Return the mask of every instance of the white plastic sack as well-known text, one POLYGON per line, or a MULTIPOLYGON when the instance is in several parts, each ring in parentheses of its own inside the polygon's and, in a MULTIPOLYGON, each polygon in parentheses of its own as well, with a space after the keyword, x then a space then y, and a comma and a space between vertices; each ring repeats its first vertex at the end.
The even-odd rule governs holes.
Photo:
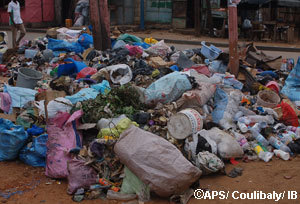
POLYGON ((211 173, 215 173, 225 168, 225 166, 222 160, 214 154, 211 153, 207 151, 203 152, 199 152, 196 159, 196 166, 201 169, 204 175, 210 174, 211 173))
POLYGON ((84 16, 80 15, 76 21, 73 26, 76 27, 78 27, 83 26, 84 22, 84 16))
POLYGON ((239 144, 235 139, 235 138, 223 131, 218 128, 215 127, 210 130, 202 130, 199 132, 197 133, 204 137, 208 137, 216 142, 217 146, 217 150, 218 154, 221 157, 225 159, 236 158, 242 158, 244 153, 242 148, 239 144))
POLYGON ((114 65, 106 67, 106 68, 110 73, 110 77, 111 81, 115 84, 118 84, 123 85, 131 81, 132 77, 133 77, 131 68, 128 65, 124 64, 117 64, 119 65, 114 65))
POLYGON ((146 52, 150 54, 151 55, 159 56, 163 58, 163 57, 168 56, 166 55, 172 52, 172 51, 170 47, 166 44, 165 44, 164 40, 162 40, 158 42, 146 50, 146 52))
POLYGON ((171 61, 176 63, 178 60, 180 55, 180 51, 179 51, 175 52, 175 53, 171 55, 170 59, 171 61))
POLYGON ((141 101, 149 105, 155 106, 158 102, 165 104, 172 102, 178 99, 182 96, 183 93, 192 88, 192 86, 188 78, 185 74, 181 74, 180 72, 173 72, 171 73, 166 75, 152 83, 152 84, 145 89, 141 87, 138 87, 138 90, 141 94, 141 101))
POLYGON ((125 165, 139 178, 146 184, 149 185, 150 189, 160 196, 168 197, 174 194, 180 194, 189 188, 191 184, 198 180, 201 174, 201 170, 200 170, 189 162, 175 146, 163 138, 134 126, 132 126, 122 133, 114 148, 114 150, 121 162, 125 165))
MULTIPOLYGON (((48 118, 54 118, 58 112, 65 112, 70 113, 71 110, 73 105, 72 105, 71 101, 65 98, 61 97, 59 97, 54 100, 50 101, 47 106, 48 116, 48 118), (68 104, 70 105, 67 105, 68 104)), ((36 101, 35 104, 35 106, 39 109, 39 113, 40 117, 42 114, 45 118, 46 117, 45 112, 44 100, 40 101, 36 101)))

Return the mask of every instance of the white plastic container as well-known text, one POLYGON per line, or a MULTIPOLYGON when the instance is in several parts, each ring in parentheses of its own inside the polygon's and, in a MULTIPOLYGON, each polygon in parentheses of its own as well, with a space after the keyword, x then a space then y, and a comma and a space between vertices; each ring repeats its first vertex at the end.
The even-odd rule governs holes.
POLYGON ((246 133, 248 131, 248 127, 243 123, 239 122, 237 124, 242 133, 246 133))
POLYGON ((281 150, 275 150, 273 151, 276 156, 286 161, 289 160, 290 156, 289 153, 285 152, 281 150))
POLYGON ((168 123, 167 127, 169 132, 171 136, 177 139, 184 139, 190 135, 199 132, 203 127, 203 122, 202 117, 199 112, 193 109, 189 108, 190 109, 185 109, 176 114, 171 117, 169 122, 168 123))

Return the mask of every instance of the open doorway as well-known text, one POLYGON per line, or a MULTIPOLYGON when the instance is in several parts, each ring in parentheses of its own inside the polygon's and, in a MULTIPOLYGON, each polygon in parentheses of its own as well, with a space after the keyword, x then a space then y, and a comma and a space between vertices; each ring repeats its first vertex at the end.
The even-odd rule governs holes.
POLYGON ((76 6, 76 2, 77 4, 78 0, 63 0, 62 3, 62 13, 61 11, 62 17, 62 22, 64 25, 65 19, 70 19, 74 20, 74 11, 76 6))
POLYGON ((187 0, 187 7, 186 22, 186 28, 194 28, 195 24, 195 15, 194 0, 187 0))

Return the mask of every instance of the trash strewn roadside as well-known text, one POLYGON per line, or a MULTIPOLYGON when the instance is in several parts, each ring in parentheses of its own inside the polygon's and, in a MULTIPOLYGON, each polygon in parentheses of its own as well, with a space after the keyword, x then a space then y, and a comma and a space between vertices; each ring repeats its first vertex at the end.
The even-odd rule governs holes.
MULTIPOLYGON (((104 198, 123 201, 137 199, 143 202, 151 200, 150 192, 183 203, 187 202, 192 188, 197 188, 202 177, 211 174, 226 175, 225 167, 228 162, 259 160, 268 162, 275 156, 285 160, 291 159, 300 152, 300 136, 299 121, 300 91, 297 87, 297 75, 300 68, 300 57, 295 66, 292 60, 270 57, 261 52, 252 44, 239 48, 240 58, 240 70, 238 76, 230 75, 228 68, 228 52, 202 42, 201 48, 179 51, 163 42, 151 38, 141 39, 133 35, 114 33, 111 50, 100 51, 93 49, 93 40, 89 29, 75 31, 65 28, 49 31, 47 36, 31 41, 24 41, 18 50, 8 49, 4 46, 0 50, 3 62, 0 66, 0 75, 9 79, 7 84, 0 83, 0 146, 0 161, 19 159, 28 165, 45 167, 46 176, 56 179, 68 179, 68 187, 66 191, 76 203, 86 199, 104 198)), ((236 168, 226 174, 230 177, 241 176, 246 169, 236 168)), ((3 33, 3 45, 5 45, 5 37, 3 33)))

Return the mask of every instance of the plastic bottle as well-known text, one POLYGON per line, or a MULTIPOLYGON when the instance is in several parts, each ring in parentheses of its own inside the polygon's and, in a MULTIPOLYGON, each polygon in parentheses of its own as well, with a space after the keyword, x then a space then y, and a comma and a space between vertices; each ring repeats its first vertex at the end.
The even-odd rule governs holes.
POLYGON ((260 145, 256 144, 254 144, 254 150, 257 154, 260 159, 266 162, 269 162, 272 157, 273 157, 274 153, 268 152, 263 151, 262 147, 260 145))
POLYGON ((257 132, 261 132, 261 128, 262 129, 267 127, 267 123, 265 122, 259 122, 261 123, 256 123, 255 125, 250 128, 257 131, 257 132))
POLYGON ((236 132, 233 132, 236 140, 240 145, 243 149, 245 151, 250 148, 250 146, 247 140, 244 136, 245 135, 240 134, 236 132))
POLYGON ((266 122, 268 124, 273 124, 275 122, 273 117, 270 115, 265 116, 255 115, 250 115, 248 116, 242 117, 238 119, 238 121, 244 123, 248 125, 248 124, 253 123, 257 123, 266 122))
POLYGON ((294 140, 295 136, 294 137, 295 133, 291 132, 287 132, 289 133, 283 133, 278 135, 280 139, 280 140, 283 144, 287 145, 294 140))
POLYGON ((246 133, 248 131, 248 127, 243 123, 239 122, 237 124, 242 133, 246 133))
POLYGON ((299 127, 289 126, 285 129, 288 131, 291 131, 296 133, 297 130, 300 129, 299 127))
POLYGON ((250 130, 253 136, 257 141, 258 142, 259 142, 264 146, 268 146, 269 144, 268 140, 264 137, 257 131, 256 130, 251 128, 250 130))
POLYGON ((276 126, 275 124, 273 128, 278 131, 283 130, 283 129, 286 130, 287 128, 284 124, 280 123, 277 123, 276 126))
POLYGON ((295 133, 296 133, 296 139, 299 139, 300 137, 300 127, 289 126, 285 129, 288 131, 291 131, 295 133))
POLYGON ((287 59, 283 59, 282 62, 280 70, 283 71, 287 71, 287 59))
POLYGON ((237 121, 238 121, 238 119, 242 117, 244 114, 242 111, 238 111, 234 116, 234 120, 237 121))
POLYGON ((103 178, 100 178, 99 181, 100 184, 104 186, 111 186, 110 189, 111 190, 116 192, 120 191, 120 188, 113 186, 112 183, 107 180, 103 178))
POLYGON ((290 148, 284 144, 278 139, 272 136, 271 136, 268 141, 269 141, 269 142, 274 148, 279 149, 285 152, 291 152, 290 148))
POLYGON ((275 150, 273 151, 276 156, 284 160, 289 160, 290 156, 290 154, 281 150, 275 150))

